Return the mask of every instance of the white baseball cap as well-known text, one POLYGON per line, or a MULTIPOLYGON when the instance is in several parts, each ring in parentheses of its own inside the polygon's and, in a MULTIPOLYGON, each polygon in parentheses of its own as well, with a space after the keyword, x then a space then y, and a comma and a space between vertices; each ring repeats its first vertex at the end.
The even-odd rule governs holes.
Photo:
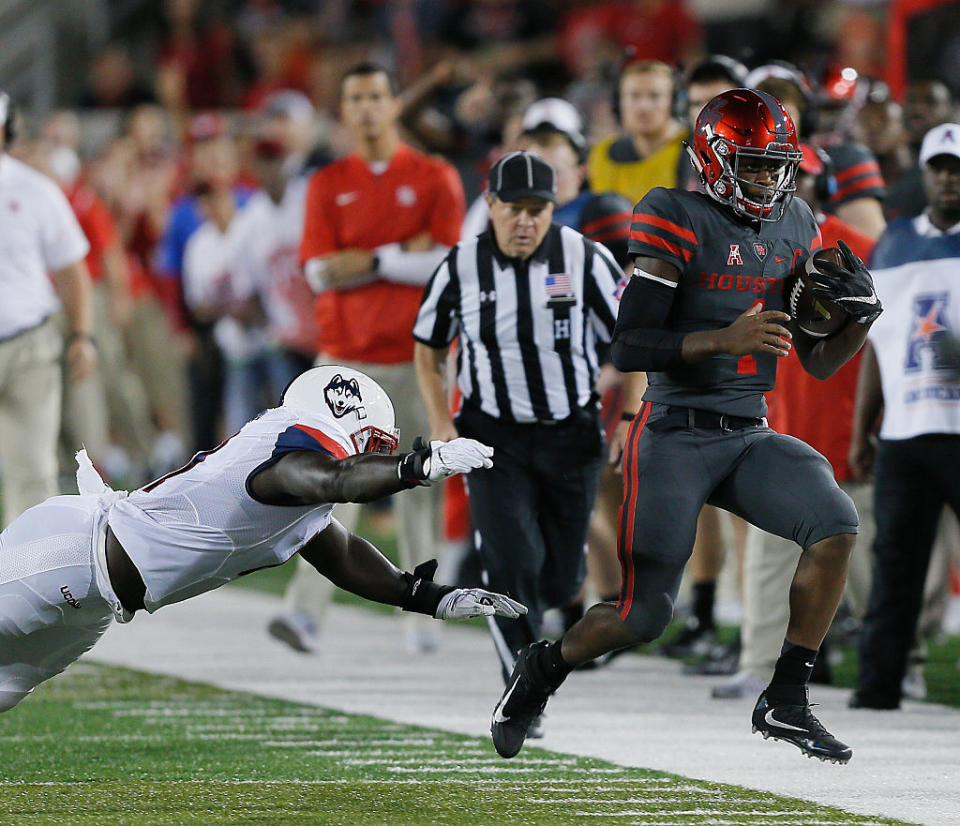
POLYGON ((522 128, 526 131, 535 129, 543 124, 547 124, 555 129, 568 135, 575 144, 579 147, 584 144, 582 120, 575 106, 565 99, 554 97, 548 97, 535 101, 525 110, 522 121, 522 128))
POLYGON ((927 132, 923 139, 919 155, 920 164, 925 164, 933 158, 939 155, 951 155, 960 158, 960 123, 945 123, 934 127, 927 132))

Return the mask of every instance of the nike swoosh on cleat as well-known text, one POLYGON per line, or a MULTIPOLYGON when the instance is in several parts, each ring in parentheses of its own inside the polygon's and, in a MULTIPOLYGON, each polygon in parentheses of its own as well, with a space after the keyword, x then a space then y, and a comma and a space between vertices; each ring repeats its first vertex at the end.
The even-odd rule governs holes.
POLYGON ((805 663, 805 666, 810 668, 814 667, 815 663, 813 662, 808 662, 810 663, 805 663))
POLYGON ((501 711, 505 706, 512 694, 518 682, 517 679, 509 688, 505 695, 503 696, 495 709, 493 717, 493 723, 500 724, 510 721, 510 717, 504 716, 501 711))
POLYGON ((809 733, 805 728, 793 726, 793 725, 782 722, 776 719, 773 715, 773 709, 769 709, 765 716, 764 720, 771 725, 779 728, 792 730, 805 733, 809 733))

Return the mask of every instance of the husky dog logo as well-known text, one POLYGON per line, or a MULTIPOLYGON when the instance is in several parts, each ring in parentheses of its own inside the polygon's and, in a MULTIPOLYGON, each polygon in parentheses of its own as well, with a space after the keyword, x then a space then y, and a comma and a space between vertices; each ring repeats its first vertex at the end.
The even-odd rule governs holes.
POLYGON ((324 388, 324 398, 333 415, 337 418, 341 418, 349 412, 356 411, 359 419, 365 418, 365 412, 362 406, 362 399, 358 382, 355 378, 347 380, 338 372, 324 388))

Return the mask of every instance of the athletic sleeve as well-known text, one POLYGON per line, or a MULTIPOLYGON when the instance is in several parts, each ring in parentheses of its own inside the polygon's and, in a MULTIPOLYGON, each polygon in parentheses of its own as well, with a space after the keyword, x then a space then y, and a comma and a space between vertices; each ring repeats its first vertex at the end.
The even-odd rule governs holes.
POLYGON ((869 197, 882 201, 886 194, 884 181, 876 159, 867 147, 859 144, 840 144, 826 148, 833 165, 836 187, 829 200, 829 210, 834 211, 840 206, 860 198, 869 197))
POLYGON ((650 191, 634 208, 629 247, 630 257, 647 256, 663 260, 683 271, 696 253, 699 243, 689 216, 669 189, 658 187, 650 191))
POLYGON ((464 190, 458 173, 450 163, 441 162, 437 164, 435 196, 430 215, 429 231, 434 243, 452 248, 459 240, 466 211, 464 190))
POLYGON ((458 247, 454 247, 435 271, 425 288, 413 331, 413 336, 415 340, 428 346, 440 349, 448 346, 459 332, 459 311, 460 301, 457 265, 458 247))
POLYGON ((303 233, 301 241, 299 257, 301 265, 312 259, 335 252, 338 248, 335 236, 335 224, 331 217, 331 211, 328 181, 325 169, 320 169, 311 177, 307 189, 303 233))

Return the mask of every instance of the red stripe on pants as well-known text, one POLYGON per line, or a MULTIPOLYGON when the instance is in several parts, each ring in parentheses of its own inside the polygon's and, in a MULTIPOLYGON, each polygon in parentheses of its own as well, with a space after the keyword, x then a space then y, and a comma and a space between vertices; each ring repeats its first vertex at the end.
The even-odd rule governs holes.
POLYGON ((638 415, 631 424, 628 432, 627 447, 624 458, 624 476, 626 480, 624 498, 620 511, 618 553, 621 565, 622 577, 621 596, 617 606, 620 619, 625 620, 632 607, 634 586, 633 539, 639 483, 638 469, 637 446, 651 408, 650 403, 644 403, 638 415))

